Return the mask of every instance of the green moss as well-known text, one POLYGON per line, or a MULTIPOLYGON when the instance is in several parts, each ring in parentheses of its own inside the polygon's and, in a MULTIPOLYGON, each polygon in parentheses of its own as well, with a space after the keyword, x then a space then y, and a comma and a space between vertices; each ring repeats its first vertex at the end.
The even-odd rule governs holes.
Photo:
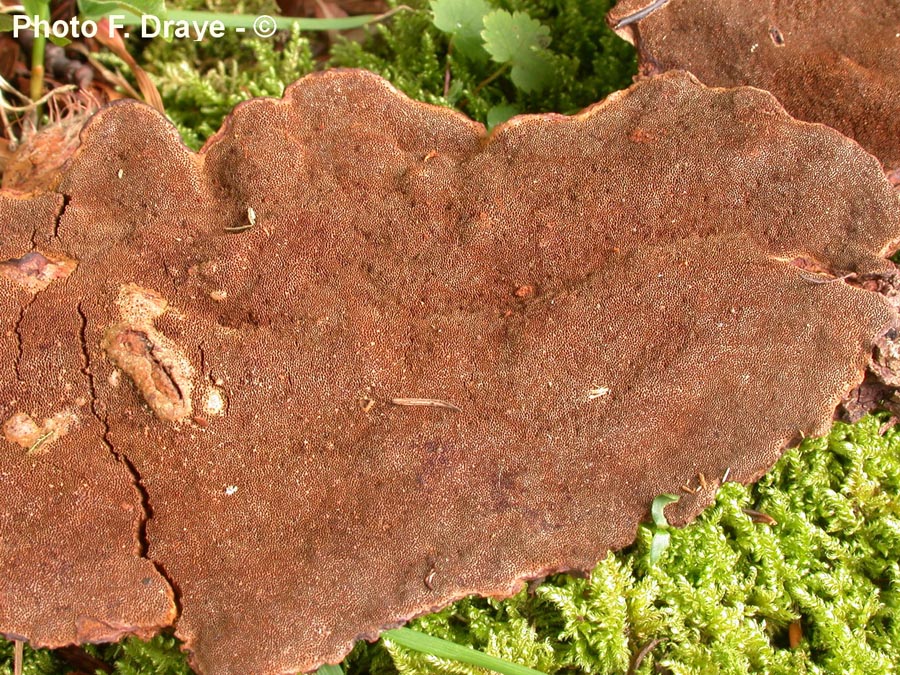
MULTIPOLYGON (((494 3, 509 10, 525 11, 549 27, 552 39, 548 52, 553 72, 549 88, 530 94, 516 89, 507 73, 479 89, 498 66, 488 60, 470 60, 449 51, 448 36, 435 27, 425 0, 414 0, 412 9, 398 11, 391 18, 370 28, 370 38, 362 43, 344 40, 333 46, 328 66, 365 68, 381 74, 414 99, 456 108, 480 121, 507 116, 515 112, 574 112, 630 84, 636 69, 634 50, 606 27, 604 17, 612 0, 516 0, 494 3), (451 79, 446 96, 444 91, 447 68, 451 79)), ((189 40, 153 41, 139 57, 159 87, 167 112, 191 147, 197 148, 214 133, 235 104, 254 96, 280 96, 286 85, 312 71, 315 66, 308 40, 296 33, 284 42, 252 39, 228 31, 225 38, 197 43, 189 40)), ((179 6, 184 9, 278 13, 273 0, 226 1, 192 0, 179 6)))
MULTIPOLYGON (((195 42, 190 40, 154 41, 141 54, 141 61, 159 88, 167 114, 177 127, 188 145, 196 149, 219 128, 223 119, 237 103, 255 97, 267 96, 280 97, 286 85, 311 72, 315 68, 309 41, 295 30, 284 40, 261 40, 227 30, 224 38, 195 42)), ((193 0, 187 3, 179 3, 179 8, 234 12, 279 14, 274 0, 252 0, 237 2, 217 2, 213 0, 193 0)))
POLYGON ((104 645, 93 648, 94 655, 109 663, 114 663, 116 675, 188 675, 192 672, 187 663, 186 657, 179 649, 179 641, 172 636, 163 634, 155 637, 149 641, 142 641, 132 637, 114 645, 104 645))
POLYGON ((611 32, 603 19, 612 0, 512 0, 490 4, 512 11, 524 11, 550 28, 552 40, 548 49, 553 69, 550 87, 539 92, 525 93, 514 87, 507 73, 479 90, 479 86, 496 70, 496 63, 468 59, 449 50, 448 36, 435 28, 425 0, 405 4, 415 9, 396 13, 389 23, 376 26, 369 41, 362 43, 345 41, 333 47, 331 65, 366 68, 382 75, 411 97, 435 104, 458 108, 474 119, 485 122, 491 109, 498 106, 510 106, 518 112, 554 112, 572 113, 603 98, 610 93, 629 86, 636 71, 634 49, 611 32), (449 69, 450 85, 445 96, 445 77, 449 69))
MULTIPOLYGON (((24 650, 23 667, 23 675, 55 675, 64 673, 63 664, 51 651, 42 649, 34 650, 26 645, 24 650)), ((13 661, 14 643, 0 639, 0 675, 13 675, 13 661)))
MULTIPOLYGON (((836 424, 829 437, 808 440, 786 453, 773 470, 753 487, 728 482, 720 491, 714 504, 689 527, 672 531, 671 544, 657 565, 648 565, 652 527, 642 525, 636 545, 601 562, 587 580, 561 575, 505 601, 471 598, 412 623, 416 629, 551 673, 623 673, 639 648, 659 639, 636 672, 649 675, 657 665, 677 674, 731 673, 812 674, 892 673, 900 656, 900 432, 878 433, 885 418, 873 415, 854 425, 836 424), (805 637, 795 650, 788 647, 787 625, 799 619, 805 637), (754 522, 743 509, 762 511, 776 520, 775 526, 754 522)), ((475 674, 478 669, 421 655, 390 644, 358 645, 345 664, 349 673, 428 675, 435 673, 475 674)), ((117 673, 183 675, 189 672, 173 638, 161 636, 146 644, 134 639, 94 649, 98 656, 116 664, 117 673)), ((26 663, 29 675, 53 675, 64 672, 50 652, 28 652, 26 663)), ((11 644, 0 645, 0 674, 11 672, 11 644)))
MULTIPOLYGON (((643 526, 635 546, 600 563, 588 580, 559 575, 540 586, 532 597, 525 591, 504 603, 472 598, 414 623, 416 628, 554 673, 623 673, 640 647, 659 639, 637 672, 651 674, 656 664, 674 673, 889 673, 900 660, 897 583, 900 549, 900 435, 893 431, 879 435, 880 417, 870 417, 853 426, 838 424, 827 438, 809 440, 786 454, 771 473, 752 488, 729 482, 720 491, 714 505, 689 527, 673 531, 669 548, 657 566, 648 565, 652 528, 643 526), (787 626, 793 619, 800 621, 805 638, 795 650, 788 647, 787 626), (743 511, 748 507, 775 517, 776 526, 756 523, 743 511)), ((427 658, 388 644, 401 674, 471 673, 475 670, 433 662, 427 658)))

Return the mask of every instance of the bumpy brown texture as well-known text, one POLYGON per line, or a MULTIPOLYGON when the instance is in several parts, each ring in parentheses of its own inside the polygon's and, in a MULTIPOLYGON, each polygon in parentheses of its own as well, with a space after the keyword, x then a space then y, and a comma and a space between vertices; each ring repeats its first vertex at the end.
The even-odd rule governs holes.
MULTIPOLYGON (((638 23, 621 27, 619 34, 637 45, 643 74, 651 74, 671 69, 688 69, 707 85, 722 86, 750 85, 771 91, 792 115, 800 119, 827 124, 854 139, 879 158, 900 184, 900 80, 900 2, 893 0, 672 0, 638 23)), ((649 0, 623 0, 614 7, 609 18, 612 25, 652 4, 649 0)))
POLYGON ((76 306, 80 297, 90 293, 90 280, 77 274, 47 276, 47 266, 39 260, 65 260, 65 243, 53 237, 63 199, 57 194, 30 199, 0 196, 0 260, 10 261, 0 276, 0 428, 0 629, 6 636, 26 638, 38 646, 57 646, 78 642, 115 640, 132 633, 148 636, 172 622, 176 615, 171 588, 151 562, 141 557, 139 534, 144 518, 140 494, 127 467, 112 456, 104 443, 104 423, 93 414, 89 353, 81 338, 82 320, 76 306))
MULTIPOLYGON (((542 116, 515 119, 486 138, 482 127, 449 111, 411 102, 374 75, 350 71, 313 75, 289 89, 284 101, 260 100, 241 105, 200 155, 187 151, 164 119, 140 104, 116 104, 96 114, 58 188, 68 198, 55 235, 42 224, 44 201, 4 203, 3 260, 34 251, 63 254, 79 264, 73 273, 37 294, 2 301, 5 324, 19 323, 20 378, 10 368, 17 340, 5 338, 4 414, 28 412, 38 423, 69 400, 85 397, 78 426, 32 457, 16 442, 3 445, 3 565, 44 519, 69 524, 53 538, 57 547, 20 559, 31 577, 8 578, 0 613, 53 582, 43 574, 84 543, 98 547, 89 503, 58 510, 47 503, 47 481, 9 467, 94 466, 117 477, 94 500, 110 502, 128 467, 147 498, 146 552, 179 592, 177 631, 202 673, 288 673, 338 661, 358 639, 471 593, 503 595, 550 571, 591 568, 609 549, 628 545, 657 493, 684 493, 668 515, 684 523, 710 502, 726 470, 733 480, 754 481, 798 435, 824 432, 840 399, 861 380, 877 336, 896 320, 886 297, 845 281, 895 283, 894 267, 882 257, 898 236, 899 206, 876 160, 833 130, 796 122, 764 91, 707 89, 682 72, 644 82, 573 118, 542 116), (48 505, 25 525, 9 513, 28 500, 48 505), (439 406, 396 405, 394 399, 443 400, 439 406), (49 381, 72 392, 48 399, 49 381)), ((108 600, 147 590, 97 566, 96 578, 109 574, 106 599, 95 593, 85 611, 103 617, 108 600)), ((150 628, 158 621, 126 603, 132 625, 150 628)), ((66 597, 42 593, 47 613, 66 597)), ((9 613, 0 615, 0 631, 13 632, 9 613)), ((142 562, 124 556, 116 569, 142 562)), ((125 522, 116 541, 133 534, 125 522)))

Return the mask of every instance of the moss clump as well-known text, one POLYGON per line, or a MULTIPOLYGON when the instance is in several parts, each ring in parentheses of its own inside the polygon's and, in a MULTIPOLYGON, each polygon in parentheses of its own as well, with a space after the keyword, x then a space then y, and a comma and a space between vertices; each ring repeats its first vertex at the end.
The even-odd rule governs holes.
MULTIPOLYGON (((720 491, 714 504, 687 528, 672 531, 671 545, 655 567, 648 564, 652 528, 642 526, 636 545, 601 562, 587 580, 561 575, 508 600, 468 599, 412 623, 415 628, 546 672, 599 675, 625 672, 636 651, 658 639, 636 672, 648 675, 658 666, 681 675, 758 673, 775 674, 890 673, 900 659, 900 431, 879 432, 884 416, 869 416, 855 425, 837 424, 827 437, 809 440, 787 453, 755 487, 728 483, 720 491), (787 635, 789 623, 799 621, 804 639, 792 650, 787 635), (776 519, 774 525, 755 522, 743 509, 753 509, 776 519)), ((418 654, 389 643, 359 644, 344 664, 350 673, 421 675, 481 673, 475 668, 418 654)), ((90 649, 124 674, 186 675, 189 671, 173 637, 161 636, 147 643, 135 639, 90 649)), ((26 675, 54 675, 66 672, 51 653, 27 651, 26 675)), ((12 644, 0 644, 0 674, 11 674, 12 644)))
MULTIPOLYGON (((900 663, 900 468, 900 435, 892 429, 883 436, 878 431, 884 419, 874 415, 855 425, 836 424, 829 437, 806 440, 799 448, 789 451, 769 474, 753 487, 728 482, 720 491, 715 503, 692 525, 672 532, 671 546, 657 566, 648 566, 651 527, 642 527, 635 546, 600 563, 588 580, 559 575, 537 588, 533 595, 524 592, 504 602, 472 598, 415 622, 414 628, 552 673, 624 673, 636 651, 658 639, 637 672, 649 675, 657 665, 677 674, 728 673, 889 673, 900 663), (790 622, 799 621, 804 637, 795 650, 789 647, 787 633, 790 622), (774 526, 754 522, 744 509, 761 511, 778 521, 774 526)), ((433 673, 476 673, 476 669, 439 661, 387 644, 397 669, 405 675, 433 673)))
MULTIPOLYGON (((25 644, 23 663, 23 675, 55 675, 67 672, 61 660, 55 656, 52 651, 42 649, 34 650, 25 644)), ((0 639, 0 675, 13 675, 14 643, 0 639)))
POLYGON ((186 656, 179 650, 179 642, 173 636, 162 634, 146 642, 133 637, 116 644, 99 646, 89 648, 94 655, 108 663, 115 664, 115 675, 191 675, 192 671, 187 664, 186 656))
POLYGON ((331 65, 366 68, 383 76, 413 98, 458 109, 475 119, 486 123, 491 109, 506 109, 510 112, 574 112, 630 85, 636 72, 634 49, 609 30, 604 18, 613 0, 510 0, 490 3, 501 9, 524 12, 550 28, 551 40, 548 50, 553 72, 548 88, 528 94, 516 88, 507 74, 487 84, 483 84, 497 68, 496 63, 473 61, 450 51, 448 36, 433 26, 431 13, 424 0, 406 4, 414 9, 399 12, 386 24, 378 25, 367 43, 341 42, 332 49, 331 65), (445 77, 449 69, 450 85, 445 96, 445 77))
MULTIPOLYGON (((142 53, 141 60, 160 90, 167 114, 179 130, 188 146, 197 149, 219 128, 224 118, 236 104, 253 97, 281 97, 286 85, 315 70, 309 41, 295 29, 290 35, 276 40, 262 40, 227 31, 223 38, 198 42, 187 40, 164 41, 155 39, 142 53)), ((278 9, 274 0, 250 0, 246 2, 217 2, 213 0, 195 0, 181 5, 179 9, 193 9, 226 12, 278 15, 278 9)))
MULTIPOLYGON (((326 66, 367 68, 385 77, 412 98, 457 109, 484 123, 520 112, 557 112, 572 113, 630 84, 637 68, 633 49, 609 30, 603 19, 613 0, 515 0, 491 3, 511 11, 524 11, 550 28, 552 40, 546 53, 553 71, 548 88, 528 94, 514 87, 508 72, 483 86, 498 66, 488 60, 474 61, 455 54, 449 45, 449 36, 435 28, 426 0, 413 0, 411 9, 404 9, 370 29, 370 37, 362 42, 343 41, 333 46, 326 66), (445 96, 445 76, 449 67, 450 85, 445 96)), ((159 87, 166 109, 190 147, 197 148, 215 132, 236 103, 255 96, 281 96, 285 86, 316 68, 308 40, 295 31, 287 40, 257 40, 228 32, 224 38, 202 42, 179 40, 168 43, 157 39, 144 49, 140 59, 159 87)), ((274 0, 191 0, 180 8, 277 14, 274 0)))

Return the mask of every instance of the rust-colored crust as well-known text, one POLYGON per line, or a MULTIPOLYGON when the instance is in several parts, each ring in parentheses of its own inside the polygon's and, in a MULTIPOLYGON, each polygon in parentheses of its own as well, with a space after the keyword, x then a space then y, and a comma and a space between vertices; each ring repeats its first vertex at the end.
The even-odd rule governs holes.
POLYGON ((8 273, 0 273, 0 355, 0 610, 0 633, 29 640, 33 646, 56 647, 74 643, 113 641, 130 634, 150 636, 176 619, 173 591, 151 562, 141 557, 139 536, 145 519, 140 496, 129 471, 105 448, 103 420, 94 413, 88 347, 82 340, 82 318, 77 310, 78 295, 69 284, 78 278, 76 263, 64 253, 65 244, 55 236, 64 202, 62 195, 48 194, 31 198, 4 194, 0 196, 0 258, 8 273))
MULTIPOLYGON (((772 92, 795 118, 826 124, 853 138, 882 161, 886 171, 900 170, 900 3, 895 0, 774 0, 671 0, 641 21, 622 25, 616 32, 638 48, 640 73, 646 76, 672 69, 688 69, 707 85, 722 86, 752 85, 772 92)), ((608 15, 609 24, 614 27, 649 5, 651 0, 621 0, 608 15)))
POLYGON ((471 593, 502 596, 551 571, 589 569, 610 550, 630 543, 654 496, 665 491, 684 494, 667 512, 673 522, 686 523, 711 501, 726 470, 733 480, 754 481, 801 435, 824 432, 840 400, 861 381, 877 337, 897 320, 891 302, 862 281, 895 286, 895 269, 883 256, 898 236, 900 207, 877 161, 834 130, 792 120, 770 94, 752 89, 709 89, 678 71, 637 85, 576 116, 518 117, 486 136, 483 128, 456 113, 410 101, 376 76, 358 71, 328 71, 292 85, 283 99, 243 103, 200 154, 190 153, 159 114, 136 103, 118 103, 99 112, 82 132, 82 145, 61 176, 58 196, 0 202, 0 260, 17 260, 33 249, 78 262, 73 272, 33 294, 0 274, 0 317, 15 330, 3 342, 2 422, 19 413, 0 452, 0 562, 19 561, 21 572, 3 577, 0 629, 44 644, 100 638, 70 631, 59 608, 114 624, 111 599, 156 597, 163 579, 177 591, 178 618, 168 605, 121 603, 115 624, 140 633, 171 621, 201 673, 291 673, 342 659, 354 642, 471 593), (54 586, 68 557, 85 557, 102 545, 120 548, 92 570, 86 594, 54 586), (88 496, 54 506, 43 474, 57 466, 97 478, 88 496), (41 453, 28 453, 20 441, 67 405, 80 419, 41 453), (140 517, 96 530, 94 513, 108 503, 137 507, 140 517), (24 557, 17 554, 46 521, 54 525, 52 542, 24 557), (153 564, 145 587, 126 571, 153 564), (46 506, 24 518, 29 500, 46 506), (9 608, 31 604, 25 620, 9 608))

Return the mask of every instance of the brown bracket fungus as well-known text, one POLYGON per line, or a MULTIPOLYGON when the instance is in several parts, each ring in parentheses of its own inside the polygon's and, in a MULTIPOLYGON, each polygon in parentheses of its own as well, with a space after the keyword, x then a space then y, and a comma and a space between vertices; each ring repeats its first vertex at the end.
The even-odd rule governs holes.
POLYGON ((900 185, 900 3, 895 0, 843 0, 839 2, 772 2, 760 0, 671 0, 664 2, 645 0, 620 0, 609 14, 609 21, 619 35, 637 46, 642 74, 649 75, 672 69, 687 69, 709 86, 755 86, 772 92, 793 116, 806 121, 824 123, 851 137, 880 159, 895 185, 900 185))
POLYGON ((291 673, 342 659, 355 641, 469 594, 509 595, 525 581, 554 571, 590 569, 609 550, 629 544, 655 495, 692 488, 667 515, 683 524, 710 502, 723 476, 752 482, 799 436, 824 432, 841 400, 863 377, 877 337, 896 324, 894 266, 884 258, 900 235, 898 202, 875 159, 832 129, 794 121, 765 91, 707 88, 678 71, 637 85, 578 115, 519 117, 486 136, 483 127, 453 112, 410 101, 381 79, 357 70, 308 76, 280 99, 241 104, 201 154, 190 153, 161 115, 135 102, 112 105, 94 116, 54 193, 0 202, 0 259, 19 260, 32 249, 78 262, 71 274, 32 294, 1 275, 0 315, 5 323, 0 404, 3 420, 26 413, 36 425, 67 409, 78 419, 41 454, 6 439, 0 457, 0 631, 44 644, 103 639, 172 623, 201 673, 291 673))

